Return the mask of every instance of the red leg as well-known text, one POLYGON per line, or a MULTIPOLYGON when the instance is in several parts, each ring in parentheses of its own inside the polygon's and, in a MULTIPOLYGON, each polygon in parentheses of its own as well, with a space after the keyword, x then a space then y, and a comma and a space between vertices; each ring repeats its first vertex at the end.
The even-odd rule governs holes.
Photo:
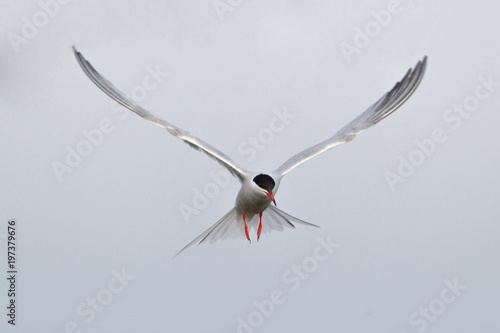
POLYGON ((257 233, 257 238, 258 236, 257 240, 261 239, 260 238, 262 227, 262 211, 259 215, 260 221, 257 233))
POLYGON ((249 242, 251 242, 249 235, 249 233, 246 221, 246 217, 244 213, 243 212, 243 217, 245 230, 246 236, 249 242))

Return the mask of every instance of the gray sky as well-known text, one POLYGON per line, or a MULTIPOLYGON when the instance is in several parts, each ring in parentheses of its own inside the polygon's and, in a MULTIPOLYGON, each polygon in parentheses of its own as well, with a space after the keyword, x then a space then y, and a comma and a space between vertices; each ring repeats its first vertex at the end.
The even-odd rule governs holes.
POLYGON ((500 236, 498 131, 500 86, 498 2, 442 1, 248 1, 61 1, 49 0, 20 2, 3 0, 0 54, 0 126, 2 161, 0 168, 0 266, 6 276, 7 222, 15 218, 17 239, 16 328, 7 323, 8 280, 0 279, 1 332, 397 332, 488 332, 500 326, 498 293, 500 236), (260 241, 231 240, 191 248, 174 259, 174 254, 233 207, 239 184, 234 178, 227 182, 221 166, 157 127, 113 104, 81 71, 70 49, 74 44, 92 64, 118 88, 139 100, 148 110, 216 146, 247 169, 272 171, 291 155, 330 136, 383 95, 425 54, 429 57, 428 71, 416 93, 395 113, 355 139, 304 164, 285 177, 276 196, 278 208, 322 227, 317 229, 304 226, 263 235, 260 241))

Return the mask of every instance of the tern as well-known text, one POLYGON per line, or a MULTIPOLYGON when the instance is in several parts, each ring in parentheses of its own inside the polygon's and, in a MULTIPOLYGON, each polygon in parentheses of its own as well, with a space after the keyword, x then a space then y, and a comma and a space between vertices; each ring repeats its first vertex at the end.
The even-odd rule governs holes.
POLYGON ((228 156, 209 144, 172 124, 157 117, 135 103, 96 71, 77 49, 73 47, 74 53, 79 64, 85 73, 100 89, 117 102, 140 116, 167 130, 170 134, 182 140, 194 148, 207 154, 218 162, 240 181, 241 187, 236 198, 235 206, 217 222, 178 252, 177 255, 193 244, 212 243, 221 239, 234 238, 245 238, 250 242, 249 226, 253 229, 257 228, 257 241, 263 233, 267 233, 271 231, 282 231, 284 227, 295 228, 293 223, 297 223, 317 227, 317 226, 286 213, 276 207, 275 197, 281 181, 284 176, 297 167, 316 156, 332 148, 350 141, 359 133, 376 124, 399 108, 413 93, 420 83, 424 75, 427 63, 427 55, 420 60, 413 69, 409 69, 401 81, 397 82, 395 86, 364 112, 337 132, 331 137, 294 155, 272 172, 255 172, 244 169, 236 163, 228 156))

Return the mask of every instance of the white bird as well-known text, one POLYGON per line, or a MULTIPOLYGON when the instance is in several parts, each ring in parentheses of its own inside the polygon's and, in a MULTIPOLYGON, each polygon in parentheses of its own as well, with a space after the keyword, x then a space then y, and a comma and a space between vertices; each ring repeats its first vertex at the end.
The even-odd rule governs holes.
POLYGON ((334 147, 350 141, 359 133, 374 125, 392 113, 406 101, 417 88, 423 77, 426 68, 427 60, 426 56, 418 62, 413 70, 409 69, 403 79, 364 112, 329 138, 293 156, 275 170, 269 173, 255 172, 245 170, 226 155, 207 143, 185 131, 152 114, 136 104, 98 73, 88 61, 73 47, 76 58, 79 64, 88 77, 103 91, 117 102, 144 118, 164 128, 172 135, 181 139, 194 148, 204 152, 224 166, 227 170, 239 180, 242 184, 236 199, 235 207, 208 229, 183 248, 177 254, 196 243, 214 242, 221 239, 245 237, 250 242, 249 228, 256 227, 258 214, 257 240, 262 232, 266 233, 272 230, 282 231, 284 227, 295 228, 294 223, 304 224, 317 227, 317 226, 294 217, 278 209, 274 198, 279 187, 282 177, 298 166, 318 155, 334 147), (275 206, 270 205, 272 201, 275 206))

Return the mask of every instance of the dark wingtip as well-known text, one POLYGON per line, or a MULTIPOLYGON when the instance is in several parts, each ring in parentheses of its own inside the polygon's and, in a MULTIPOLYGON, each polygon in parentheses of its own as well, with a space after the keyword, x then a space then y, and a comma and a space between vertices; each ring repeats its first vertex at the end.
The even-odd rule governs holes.
POLYGON ((75 56, 78 58, 78 56, 82 55, 81 54, 78 50, 74 45, 72 45, 72 49, 75 56))

